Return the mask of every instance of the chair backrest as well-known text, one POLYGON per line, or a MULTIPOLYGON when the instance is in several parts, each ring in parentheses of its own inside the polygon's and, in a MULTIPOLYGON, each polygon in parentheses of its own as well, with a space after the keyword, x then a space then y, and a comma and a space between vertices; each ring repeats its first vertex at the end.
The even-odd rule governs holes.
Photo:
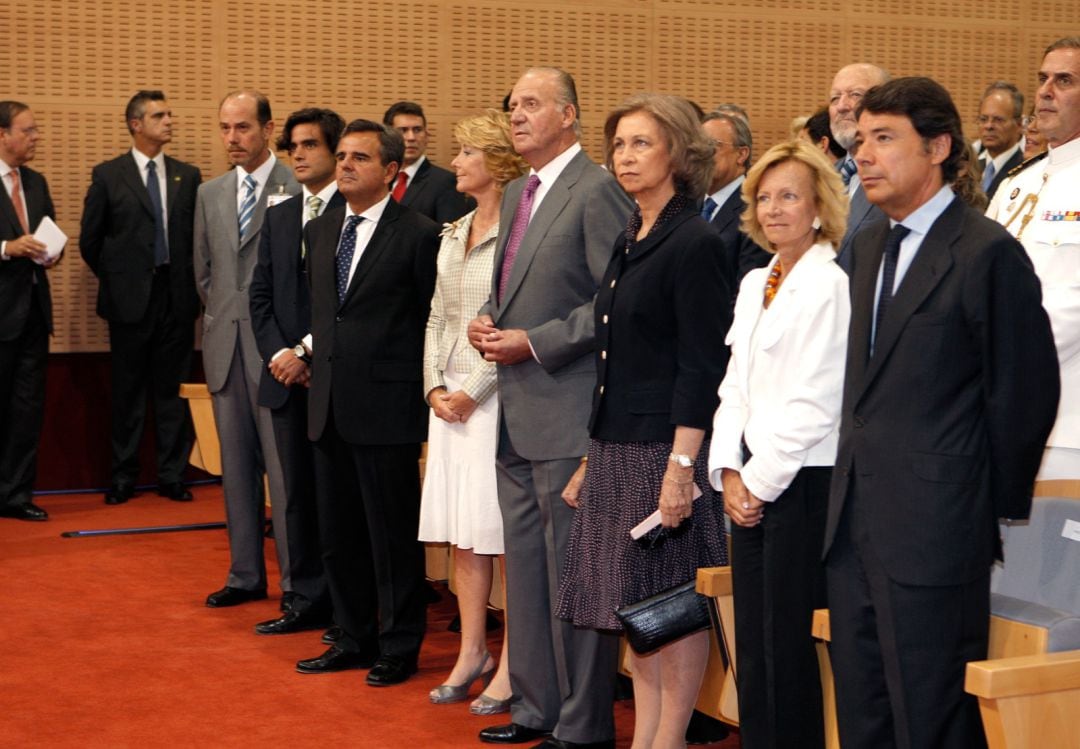
POLYGON ((1010 522, 1002 526, 1005 563, 996 564, 992 573, 991 589, 995 593, 1071 613, 1080 616, 1080 499, 1069 497, 1037 497, 1033 501, 1030 520, 1010 522))

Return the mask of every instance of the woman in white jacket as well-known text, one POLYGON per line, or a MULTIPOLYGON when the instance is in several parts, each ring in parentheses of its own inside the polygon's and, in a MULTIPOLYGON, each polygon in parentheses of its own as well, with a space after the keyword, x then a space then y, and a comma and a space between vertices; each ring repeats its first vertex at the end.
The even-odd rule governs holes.
POLYGON ((820 561, 831 472, 837 449, 850 305, 847 277, 835 262, 836 249, 845 232, 847 203, 839 174, 820 152, 801 140, 772 147, 749 172, 741 191, 747 206, 741 228, 757 243, 776 255, 767 267, 751 271, 742 282, 726 344, 732 348, 729 366, 719 390, 720 405, 715 415, 709 461, 710 482, 724 493, 725 509, 731 520, 740 728, 744 749, 824 746, 820 684, 810 628, 813 608, 824 606, 824 570, 820 561))

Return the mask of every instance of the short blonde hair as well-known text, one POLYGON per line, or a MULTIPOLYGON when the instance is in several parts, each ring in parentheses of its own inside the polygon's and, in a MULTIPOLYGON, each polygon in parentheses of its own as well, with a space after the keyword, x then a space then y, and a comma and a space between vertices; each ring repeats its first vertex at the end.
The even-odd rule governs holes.
POLYGON ((834 165, 814 146, 801 138, 778 144, 769 149, 749 171, 742 186, 742 197, 747 207, 741 216, 741 230, 763 249, 773 251, 756 216, 756 197, 761 180, 767 171, 783 163, 792 161, 804 164, 811 172, 814 189, 814 198, 821 226, 817 235, 819 241, 829 241, 836 250, 845 234, 847 226, 848 203, 843 183, 834 165))
POLYGON ((487 109, 484 113, 461 120, 454 127, 454 137, 460 144, 470 146, 483 152, 484 167, 494 180, 499 190, 503 189, 509 182, 525 173, 528 167, 525 161, 514 151, 511 139, 509 115, 494 109, 487 109))
POLYGON ((674 185, 677 192, 693 199, 699 199, 705 195, 710 184, 714 168, 714 144, 701 127, 701 122, 696 110, 686 99, 671 95, 649 94, 637 94, 624 101, 609 114, 604 127, 605 145, 605 161, 609 171, 614 174, 613 153, 613 141, 619 121, 624 117, 637 112, 643 112, 649 115, 657 122, 666 140, 670 154, 674 185))

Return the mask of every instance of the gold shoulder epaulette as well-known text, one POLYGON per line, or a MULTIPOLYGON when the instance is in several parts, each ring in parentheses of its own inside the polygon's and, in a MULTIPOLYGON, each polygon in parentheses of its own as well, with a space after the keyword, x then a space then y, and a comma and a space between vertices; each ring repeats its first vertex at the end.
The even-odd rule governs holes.
POLYGON ((1033 164, 1043 159, 1048 155, 1049 151, 1044 151, 1038 154, 1016 166, 1007 173, 1007 178, 1011 178, 1033 164))

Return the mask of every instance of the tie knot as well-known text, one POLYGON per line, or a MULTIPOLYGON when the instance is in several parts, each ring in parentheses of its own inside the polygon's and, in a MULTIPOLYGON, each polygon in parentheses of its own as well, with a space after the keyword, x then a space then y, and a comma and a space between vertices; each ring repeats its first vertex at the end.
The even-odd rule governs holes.
POLYGON ((851 179, 857 171, 857 165, 849 155, 840 162, 839 170, 843 181, 846 187, 849 184, 851 179))
POLYGON ((317 214, 321 208, 323 203, 322 199, 316 195, 312 195, 307 198, 306 202, 310 214, 317 214))
POLYGON ((17 168, 10 171, 10 175, 13 183, 18 186, 20 178, 19 171, 17 168))
POLYGON ((888 254, 897 255, 901 244, 904 238, 909 234, 911 230, 901 224, 897 223, 890 231, 887 237, 885 252, 888 254))
POLYGON ((525 192, 531 195, 535 193, 541 183, 540 178, 535 173, 528 178, 525 188, 525 192))
POLYGON ((701 214, 706 220, 710 220, 714 211, 715 211, 718 205, 712 197, 706 197, 701 214))
POLYGON ((147 171, 151 173, 156 173, 156 161, 151 160, 147 162, 147 171))
POLYGON ((254 192, 256 187, 257 183, 255 179, 252 175, 248 174, 245 178, 243 183, 246 189, 250 192, 254 192))
POLYGON ((363 219, 363 217, 359 215, 350 215, 347 219, 345 230, 347 232, 354 231, 358 225, 363 219))

